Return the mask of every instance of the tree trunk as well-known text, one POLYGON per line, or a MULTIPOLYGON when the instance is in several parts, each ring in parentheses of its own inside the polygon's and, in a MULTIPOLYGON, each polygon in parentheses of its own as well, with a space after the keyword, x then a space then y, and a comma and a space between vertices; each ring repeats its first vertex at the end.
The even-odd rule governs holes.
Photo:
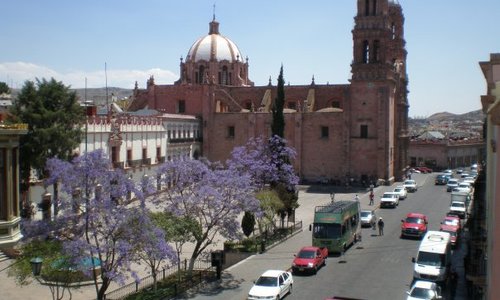
POLYGON ((53 185, 54 193, 53 199, 54 211, 54 221, 57 217, 59 208, 58 210, 58 207, 59 202, 58 199, 58 184, 56 181, 53 185))

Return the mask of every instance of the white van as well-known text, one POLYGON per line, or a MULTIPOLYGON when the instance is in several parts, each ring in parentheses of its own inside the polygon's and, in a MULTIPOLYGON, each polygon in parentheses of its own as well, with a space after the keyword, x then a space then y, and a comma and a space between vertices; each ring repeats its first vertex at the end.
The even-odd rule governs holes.
POLYGON ((427 280, 437 282, 445 282, 447 279, 450 271, 451 263, 451 252, 450 233, 441 231, 428 231, 422 240, 419 247, 416 259, 412 257, 412 261, 414 264, 414 278, 416 279, 427 280))

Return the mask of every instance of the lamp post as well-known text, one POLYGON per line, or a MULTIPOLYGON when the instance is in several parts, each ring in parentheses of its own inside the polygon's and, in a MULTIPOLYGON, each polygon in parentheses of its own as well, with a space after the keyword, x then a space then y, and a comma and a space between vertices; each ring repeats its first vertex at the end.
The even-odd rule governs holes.
POLYGON ((335 200, 335 193, 333 192, 330 193, 331 203, 333 204, 335 200))

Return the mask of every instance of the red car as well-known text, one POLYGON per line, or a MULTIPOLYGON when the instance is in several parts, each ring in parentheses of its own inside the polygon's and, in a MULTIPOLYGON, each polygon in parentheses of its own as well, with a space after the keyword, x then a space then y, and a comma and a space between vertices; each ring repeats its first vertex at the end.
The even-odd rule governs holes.
POLYGON ((433 171, 433 170, 427 167, 422 166, 420 167, 415 167, 415 170, 417 170, 421 172, 422 173, 432 173, 433 171))
POLYGON ((456 247, 460 233, 461 229, 461 225, 460 218, 455 216, 446 216, 444 220, 441 223, 440 231, 441 230, 442 231, 449 232, 451 236, 450 239, 452 247, 456 247))
POLYGON ((415 237, 422 238, 426 234, 427 230, 428 219, 424 214, 418 213, 408 213, 405 219, 402 219, 401 232, 401 237, 415 237))
POLYGON ((311 272, 315 274, 317 273, 318 269, 325 265, 326 265, 326 260, 328 256, 328 251, 327 247, 323 248, 311 246, 303 247, 295 257, 292 264, 292 273, 296 274, 299 272, 311 272))

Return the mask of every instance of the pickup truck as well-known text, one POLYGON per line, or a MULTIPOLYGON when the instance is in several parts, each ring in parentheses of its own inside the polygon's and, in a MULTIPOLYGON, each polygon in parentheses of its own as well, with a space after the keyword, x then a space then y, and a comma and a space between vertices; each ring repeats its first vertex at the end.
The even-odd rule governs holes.
POLYGON ((316 274, 319 268, 326 265, 326 260, 328 256, 328 249, 312 246, 307 246, 309 247, 304 247, 296 254, 292 264, 292 273, 296 274, 300 272, 311 272, 314 274, 316 274))

